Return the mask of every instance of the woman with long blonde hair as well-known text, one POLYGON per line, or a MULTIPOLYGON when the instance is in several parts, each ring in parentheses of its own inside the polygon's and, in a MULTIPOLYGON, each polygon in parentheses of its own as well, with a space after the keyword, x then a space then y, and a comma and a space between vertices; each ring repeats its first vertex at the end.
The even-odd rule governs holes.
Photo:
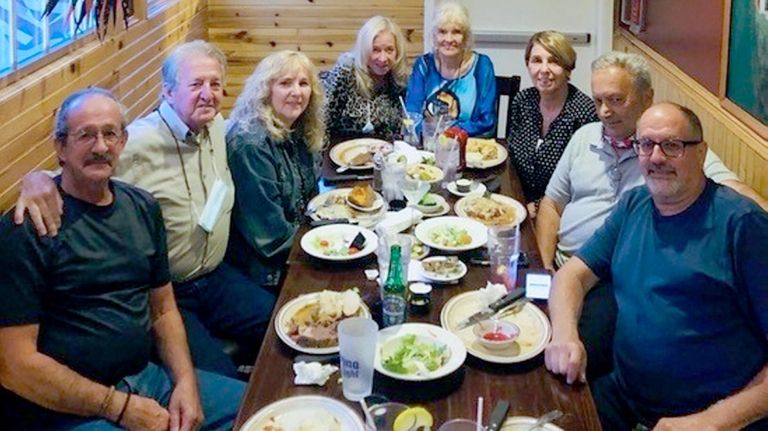
POLYGON ((352 50, 341 55, 336 64, 323 79, 327 94, 326 123, 330 139, 335 141, 342 137, 365 136, 375 136, 392 141, 400 130, 400 124, 403 114, 399 99, 403 96, 407 82, 407 70, 404 38, 400 29, 394 21, 382 16, 374 16, 367 21, 358 32, 356 43, 352 50))
POLYGON ((455 126, 462 128, 471 136, 491 136, 495 134, 497 116, 495 75, 493 65, 489 57, 473 50, 473 40, 467 8, 457 3, 445 2, 438 7, 434 16, 432 32, 433 42, 433 51, 425 54, 418 58, 414 66, 407 89, 407 107, 409 112, 422 112, 425 119, 443 117, 443 124, 450 122, 455 126))
POLYGON ((262 60, 247 80, 231 114, 226 137, 229 163, 236 190, 231 233, 227 254, 227 260, 242 269, 263 286, 277 288, 287 255, 293 242, 294 235, 302 219, 305 205, 316 191, 315 159, 322 148, 324 133, 322 113, 324 97, 315 66, 303 53, 292 51, 282 51, 271 55, 262 60))

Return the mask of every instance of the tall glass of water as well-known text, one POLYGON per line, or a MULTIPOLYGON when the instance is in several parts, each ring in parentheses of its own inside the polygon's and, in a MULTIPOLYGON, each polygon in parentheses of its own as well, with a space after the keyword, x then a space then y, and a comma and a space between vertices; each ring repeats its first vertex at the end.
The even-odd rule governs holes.
POLYGON ((370 318, 352 317, 341 321, 338 326, 338 332, 340 355, 340 364, 342 375, 343 394, 349 401, 358 401, 372 393, 375 352, 377 340, 378 326, 376 322, 370 318))

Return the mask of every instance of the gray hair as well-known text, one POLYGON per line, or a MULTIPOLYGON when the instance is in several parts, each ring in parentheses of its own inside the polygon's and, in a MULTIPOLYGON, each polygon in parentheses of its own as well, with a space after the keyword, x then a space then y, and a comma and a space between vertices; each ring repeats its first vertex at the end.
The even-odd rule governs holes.
POLYGON ((69 128, 68 121, 72 110, 76 108, 81 101, 97 95, 105 97, 113 101, 118 107, 121 117, 121 128, 125 130, 127 123, 127 110, 123 104, 113 95, 111 91, 98 87, 90 87, 85 89, 79 90, 71 94, 64 99, 58 110, 55 121, 53 134, 54 140, 60 143, 64 144, 69 133, 69 128))
POLYGON ((458 3, 452 2, 443 2, 436 10, 434 15, 432 31, 433 43, 436 45, 437 30, 448 25, 455 25, 464 35, 462 48, 464 60, 470 55, 474 45, 474 38, 471 29, 471 25, 468 11, 466 7, 458 3))
POLYGON ((222 74, 222 84, 224 84, 226 76, 227 62, 225 54, 216 46, 200 39, 184 43, 176 46, 164 61, 162 67, 162 77, 164 86, 170 90, 175 89, 180 65, 186 59, 192 56, 202 56, 210 58, 217 61, 220 66, 222 74))
POLYGON ((606 69, 612 67, 617 67, 623 69, 631 75, 635 90, 642 93, 652 89, 652 83, 649 64, 643 56, 636 54, 613 51, 602 55, 593 61, 591 67, 593 73, 597 71, 606 69))

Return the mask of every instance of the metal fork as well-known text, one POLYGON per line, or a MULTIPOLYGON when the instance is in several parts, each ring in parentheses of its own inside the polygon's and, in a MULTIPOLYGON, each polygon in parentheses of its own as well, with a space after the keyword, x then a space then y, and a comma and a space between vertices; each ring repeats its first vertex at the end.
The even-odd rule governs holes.
POLYGON ((533 425, 525 431, 532 431, 545 425, 563 416, 563 413, 559 410, 553 410, 539 417, 533 425))

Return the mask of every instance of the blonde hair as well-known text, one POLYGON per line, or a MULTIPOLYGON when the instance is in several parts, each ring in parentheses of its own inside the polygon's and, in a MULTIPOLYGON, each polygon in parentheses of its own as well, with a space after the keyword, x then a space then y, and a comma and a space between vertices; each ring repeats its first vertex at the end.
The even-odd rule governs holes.
POLYGON ((469 15, 467 8, 459 3, 451 2, 443 2, 436 10, 433 19, 432 35, 433 37, 433 46, 437 47, 437 32, 441 27, 456 26, 461 32, 463 36, 462 57, 463 61, 467 60, 472 54, 472 50, 474 45, 474 40, 471 29, 469 15))
POLYGON ((576 53, 568 39, 562 34, 556 31, 549 30, 535 33, 530 39, 525 51, 525 58, 526 64, 528 64, 533 46, 537 43, 556 59, 557 63, 564 69, 570 73, 576 66, 576 53))
POLYGON ((397 55, 394 63, 389 73, 398 87, 405 88, 407 84, 408 72, 405 49, 404 37, 398 25, 390 19, 382 16, 374 16, 367 21, 358 32, 356 42, 351 52, 354 62, 354 71, 357 87, 361 94, 370 99, 374 84, 369 72, 368 63, 372 54, 374 39, 382 33, 391 33, 395 41, 397 55))
POLYGON ((246 81, 242 92, 236 101, 230 117, 229 129, 237 125, 246 131, 253 131, 254 127, 263 126, 273 138, 282 140, 286 138, 290 132, 289 126, 283 123, 275 114, 271 102, 271 87, 280 77, 288 73, 302 70, 306 72, 310 81, 311 92, 308 106, 295 122, 295 126, 303 135, 309 150, 315 153, 322 148, 325 129, 322 112, 324 100, 324 93, 317 74, 317 69, 305 54, 299 52, 286 50, 269 55, 258 64, 252 74, 246 81))

